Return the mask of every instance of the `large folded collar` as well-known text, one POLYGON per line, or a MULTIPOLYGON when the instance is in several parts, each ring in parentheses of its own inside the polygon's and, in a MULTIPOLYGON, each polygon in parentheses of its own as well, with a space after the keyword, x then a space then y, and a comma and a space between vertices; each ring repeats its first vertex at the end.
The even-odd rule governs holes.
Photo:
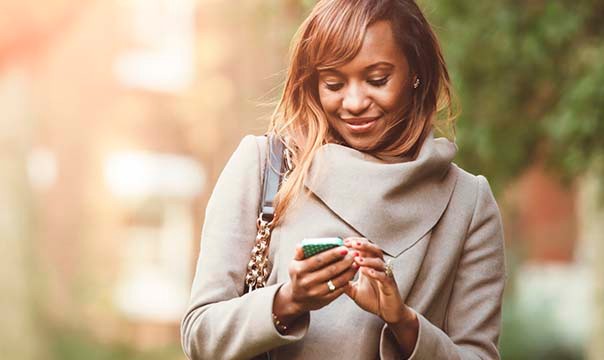
POLYGON ((327 144, 320 148, 313 160, 313 164, 304 185, 339 217, 366 238, 377 244, 390 256, 397 256, 413 245, 434 227, 446 208, 454 188, 457 176, 455 171, 450 171, 452 160, 457 150, 455 144, 444 138, 434 139, 432 132, 423 143, 418 157, 414 160, 400 158, 398 162, 386 162, 351 148, 335 144, 327 144))

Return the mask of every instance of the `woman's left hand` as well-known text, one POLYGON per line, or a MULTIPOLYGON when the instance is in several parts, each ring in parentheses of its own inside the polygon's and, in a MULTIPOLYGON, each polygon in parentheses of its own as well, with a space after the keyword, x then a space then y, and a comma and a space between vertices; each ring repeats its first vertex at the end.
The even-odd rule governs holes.
POLYGON ((345 245, 350 248, 355 252, 355 262, 360 268, 359 277, 355 282, 350 282, 345 292, 359 307, 380 317, 387 323, 398 323, 401 319, 405 318, 405 311, 407 308, 404 304, 399 293, 394 277, 387 275, 385 271, 386 267, 381 249, 363 238, 348 238, 344 240, 345 245))

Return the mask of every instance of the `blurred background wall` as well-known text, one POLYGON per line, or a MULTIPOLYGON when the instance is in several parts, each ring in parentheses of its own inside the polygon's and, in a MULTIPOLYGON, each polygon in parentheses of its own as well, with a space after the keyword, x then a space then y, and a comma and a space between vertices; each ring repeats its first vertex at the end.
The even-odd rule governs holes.
MULTIPOLYGON (((289 40, 314 1, 302 0, 44 0, 0 0, 0 313, 0 359, 183 359, 179 346, 178 324, 186 303, 197 253, 205 203, 220 170, 244 134, 262 134, 283 81, 289 40)), ((455 161, 471 172, 485 174, 495 190, 504 218, 509 272, 501 344, 503 359, 604 359, 604 208, 604 140, 604 2, 596 0, 512 2, 508 1, 426 0, 419 2, 440 36, 462 110, 457 129, 458 157, 455 161)))

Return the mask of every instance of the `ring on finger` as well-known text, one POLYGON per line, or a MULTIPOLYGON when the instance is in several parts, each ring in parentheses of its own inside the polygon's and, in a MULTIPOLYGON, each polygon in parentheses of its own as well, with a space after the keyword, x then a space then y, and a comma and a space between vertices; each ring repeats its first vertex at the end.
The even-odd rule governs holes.
POLYGON ((327 286, 330 292, 332 292, 336 290, 336 286, 333 284, 332 280, 328 280, 330 281, 327 281, 327 286))
POLYGON ((384 269, 384 273, 385 273, 387 277, 394 278, 393 269, 393 267, 391 263, 391 259, 388 259, 385 264, 384 269))

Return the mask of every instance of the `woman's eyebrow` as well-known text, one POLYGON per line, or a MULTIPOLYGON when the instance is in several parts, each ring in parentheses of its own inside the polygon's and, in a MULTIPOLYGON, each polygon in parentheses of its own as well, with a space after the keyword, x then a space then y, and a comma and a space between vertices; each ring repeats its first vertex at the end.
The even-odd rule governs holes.
POLYGON ((380 61, 370 65, 366 66, 365 69, 367 71, 381 66, 390 68, 394 68, 395 66, 395 65, 389 62, 384 61, 380 61))
POLYGON ((343 75, 343 73, 339 71, 334 68, 325 68, 323 69, 318 69, 318 73, 321 74, 328 74, 343 75))
MULTIPOLYGON (((384 61, 380 61, 369 65, 364 68, 364 72, 368 72, 376 68, 381 67, 385 67, 391 69, 395 67, 395 65, 389 62, 384 61)), ((328 73, 339 75, 344 75, 343 73, 335 68, 326 68, 322 69, 318 69, 319 74, 330 74, 328 73)))

